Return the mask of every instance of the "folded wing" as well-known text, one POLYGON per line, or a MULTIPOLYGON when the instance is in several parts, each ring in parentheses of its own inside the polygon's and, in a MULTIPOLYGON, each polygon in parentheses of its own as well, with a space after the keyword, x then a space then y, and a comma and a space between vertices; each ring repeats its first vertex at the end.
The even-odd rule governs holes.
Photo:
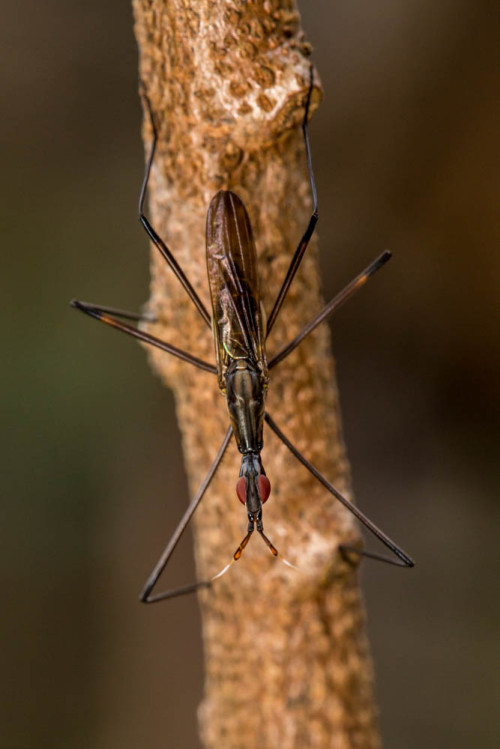
POLYGON ((212 306, 212 322, 218 373, 219 387, 225 391, 225 374, 230 363, 236 359, 245 359, 259 370, 267 383, 267 364, 264 347, 265 337, 265 320, 260 300, 259 283, 255 245, 249 218, 243 203, 237 195, 229 191, 221 191, 213 197, 208 210, 206 235, 207 249, 207 267, 212 306))

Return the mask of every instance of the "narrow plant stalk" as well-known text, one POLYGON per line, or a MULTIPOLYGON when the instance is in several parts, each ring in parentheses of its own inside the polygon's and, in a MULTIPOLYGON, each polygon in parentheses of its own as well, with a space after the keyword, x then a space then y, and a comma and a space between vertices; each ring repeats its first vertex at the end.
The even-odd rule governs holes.
MULTIPOLYGON (((301 125, 309 82, 310 49, 303 36, 297 11, 291 1, 233 2, 222 0, 133 0, 142 80, 155 114, 159 140, 150 186, 150 215, 154 227, 170 247, 205 305, 209 307, 204 244, 206 211, 211 198, 220 188, 236 191, 248 209, 256 239, 263 301, 269 313, 312 208, 301 125)), ((372 670, 364 630, 364 617, 355 570, 339 557, 338 544, 360 542, 353 520, 268 430, 262 458, 274 491, 264 510, 265 530, 281 554, 300 569, 296 572, 273 558, 260 539, 253 538, 241 559, 209 589, 200 594, 206 664, 205 696, 200 709, 201 731, 205 746, 210 749, 301 748, 371 749, 379 746, 372 690, 372 670)), ((270 413, 291 441, 349 497, 349 469, 342 442, 338 401, 328 330, 322 326, 272 372, 267 406, 270 413)), ((174 391, 191 489, 193 494, 202 481, 226 430, 229 418, 215 378, 156 350, 149 352, 154 367, 174 391)), ((246 515, 234 492, 240 463, 236 447, 232 444, 194 520, 198 578, 211 577, 229 562, 246 528, 246 515)), ((156 249, 152 248, 150 309, 160 321, 147 330, 209 362, 214 360, 211 333, 156 249)), ((301 267, 268 342, 268 358, 280 350, 321 307, 314 241, 301 267)), ((317 73, 310 110, 315 110, 321 96, 317 73)), ((144 128, 146 150, 152 138, 147 113, 144 128)))

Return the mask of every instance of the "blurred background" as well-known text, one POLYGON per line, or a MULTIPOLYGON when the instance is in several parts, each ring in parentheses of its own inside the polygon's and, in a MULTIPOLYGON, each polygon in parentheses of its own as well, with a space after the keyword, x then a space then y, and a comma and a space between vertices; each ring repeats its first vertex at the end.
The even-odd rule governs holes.
MULTIPOLYGON (((148 296, 148 247, 135 215, 143 167, 136 52, 130 7, 119 1, 77 3, 21 1, 4 9, 0 43, 3 248, 2 482, 3 497, 2 636, 0 743, 1 748, 134 749, 138 747, 197 747, 195 711, 203 692, 198 608, 194 599, 146 609, 136 596, 188 498, 171 395, 152 374, 140 347, 69 310, 72 296, 136 310, 148 296)), ((358 502, 419 564, 411 573, 367 564, 363 576, 385 749, 499 747, 500 598, 498 592, 500 359, 499 96, 498 36, 500 9, 486 0, 343 0, 301 3, 303 21, 326 92, 310 129, 320 204, 319 232, 325 297, 329 298, 386 246, 395 258, 334 320, 333 333, 346 439, 358 502)), ((193 568, 189 542, 177 560, 178 579, 190 580, 193 568)))

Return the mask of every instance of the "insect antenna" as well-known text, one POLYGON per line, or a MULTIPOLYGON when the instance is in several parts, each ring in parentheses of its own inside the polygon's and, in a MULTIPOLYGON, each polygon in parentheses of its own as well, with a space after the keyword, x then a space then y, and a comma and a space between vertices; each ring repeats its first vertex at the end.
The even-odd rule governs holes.
POLYGON ((259 533, 263 539, 273 555, 273 556, 278 557, 278 551, 267 536, 266 536, 262 530, 258 530, 259 533))
POLYGON ((233 560, 235 561, 239 560, 250 539, 254 531, 253 525, 252 527, 245 536, 235 552, 233 556, 233 560))

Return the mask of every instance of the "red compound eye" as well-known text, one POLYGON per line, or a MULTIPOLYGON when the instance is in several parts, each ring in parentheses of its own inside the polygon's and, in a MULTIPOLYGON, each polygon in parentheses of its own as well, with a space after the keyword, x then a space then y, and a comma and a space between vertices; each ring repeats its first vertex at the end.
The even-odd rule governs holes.
POLYGON ((269 479, 264 475, 260 475, 258 481, 258 487, 260 499, 263 504, 266 502, 269 497, 271 491, 271 487, 269 479))
POLYGON ((238 480, 236 486, 236 490, 238 498, 242 504, 246 504, 246 480, 242 475, 238 480))

